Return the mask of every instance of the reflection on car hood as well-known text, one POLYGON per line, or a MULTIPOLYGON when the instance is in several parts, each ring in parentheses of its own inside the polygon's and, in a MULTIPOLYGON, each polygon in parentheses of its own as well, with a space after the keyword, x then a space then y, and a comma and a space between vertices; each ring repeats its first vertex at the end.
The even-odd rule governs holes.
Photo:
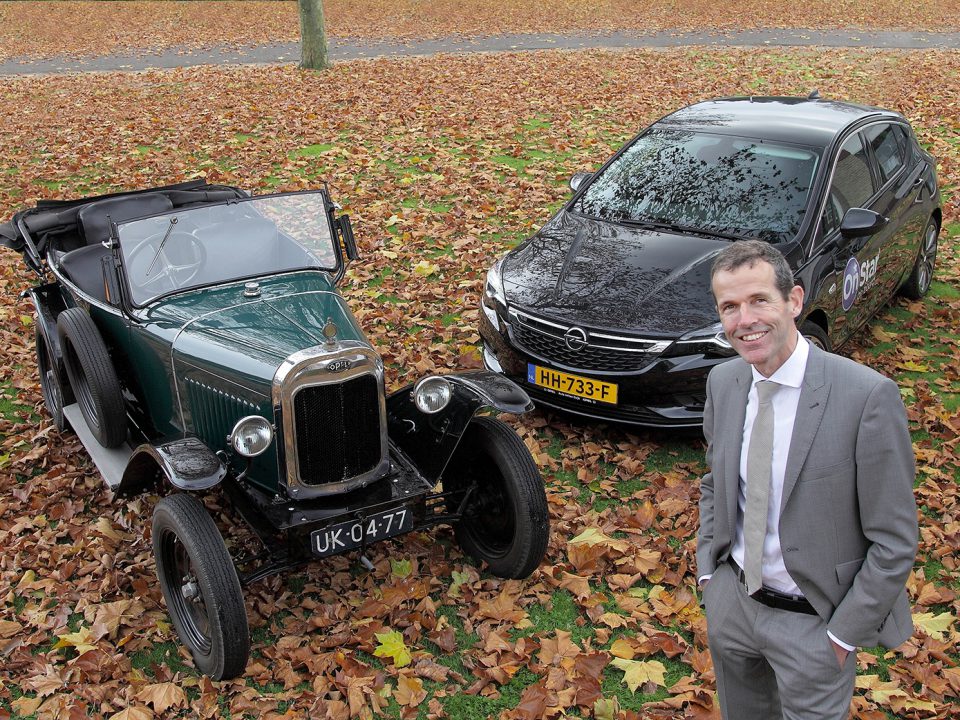
POLYGON ((710 290, 710 268, 714 255, 728 245, 730 241, 625 226, 592 220, 562 210, 529 241, 506 257, 501 270, 508 304, 566 323, 616 331, 672 337, 717 322, 716 308, 710 290))
POLYGON ((295 352, 325 344, 322 329, 328 317, 338 326, 338 340, 364 340, 363 335, 342 297, 327 285, 311 281, 311 273, 261 281, 261 297, 254 299, 243 298, 241 283, 209 290, 204 297, 194 296, 194 306, 186 308, 187 296, 178 296, 176 310, 180 322, 173 345, 174 359, 205 367, 218 366, 252 379, 271 380, 280 363, 295 352))

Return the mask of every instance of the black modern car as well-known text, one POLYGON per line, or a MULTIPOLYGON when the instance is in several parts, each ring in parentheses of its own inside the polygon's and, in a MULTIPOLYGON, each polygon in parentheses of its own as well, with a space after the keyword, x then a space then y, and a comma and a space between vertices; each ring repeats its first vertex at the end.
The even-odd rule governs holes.
POLYGON ((828 350, 839 347, 897 291, 917 299, 930 288, 942 215, 934 158, 921 148, 908 121, 897 112, 820 98, 815 92, 809 98, 737 97, 700 102, 669 114, 637 135, 595 173, 578 173, 569 181, 574 196, 542 229, 498 261, 487 274, 480 323, 486 366, 519 382, 537 403, 590 417, 648 426, 695 426, 701 423, 708 370, 735 354, 723 335, 710 289, 711 260, 728 243, 755 237, 776 244, 788 259, 806 293, 799 327, 811 341, 828 350))

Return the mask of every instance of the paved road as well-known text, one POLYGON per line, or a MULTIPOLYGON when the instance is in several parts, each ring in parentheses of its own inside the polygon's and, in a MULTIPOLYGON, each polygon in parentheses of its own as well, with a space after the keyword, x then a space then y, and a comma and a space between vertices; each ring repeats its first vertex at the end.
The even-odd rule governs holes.
MULTIPOLYGON (((333 61, 380 57, 421 56, 442 53, 459 53, 598 48, 616 49, 693 46, 790 47, 847 47, 897 49, 960 49, 960 33, 837 30, 831 31, 785 29, 726 32, 687 32, 669 31, 647 34, 616 32, 604 33, 548 34, 507 34, 474 39, 457 38, 404 42, 368 43, 330 38, 330 55, 333 61)), ((219 65, 295 63, 299 61, 299 43, 278 43, 244 48, 215 47, 202 50, 173 50, 157 53, 137 52, 82 59, 60 58, 41 60, 15 59, 0 63, 0 75, 81 72, 127 71, 215 64, 219 65)))

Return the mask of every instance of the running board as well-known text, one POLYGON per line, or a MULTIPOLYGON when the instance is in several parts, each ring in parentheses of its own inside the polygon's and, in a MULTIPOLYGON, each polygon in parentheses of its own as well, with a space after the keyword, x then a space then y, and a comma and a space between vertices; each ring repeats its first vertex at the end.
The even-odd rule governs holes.
POLYGON ((103 447, 91 432, 83 416, 78 404, 74 403, 63 408, 64 415, 79 438, 111 491, 115 491, 120 484, 125 470, 134 452, 125 444, 118 448, 112 449, 103 447))

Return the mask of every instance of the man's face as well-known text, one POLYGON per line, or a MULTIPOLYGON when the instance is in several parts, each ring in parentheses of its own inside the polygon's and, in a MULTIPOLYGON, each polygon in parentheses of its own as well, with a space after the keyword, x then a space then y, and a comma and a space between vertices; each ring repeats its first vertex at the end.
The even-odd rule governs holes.
POLYGON ((767 262, 758 260, 752 265, 743 265, 732 271, 718 271, 713 278, 712 287, 722 325, 728 340, 741 357, 767 378, 782 365, 795 349, 798 335, 794 321, 802 309, 803 293, 802 287, 794 286, 785 300, 776 286, 773 267, 767 262))

